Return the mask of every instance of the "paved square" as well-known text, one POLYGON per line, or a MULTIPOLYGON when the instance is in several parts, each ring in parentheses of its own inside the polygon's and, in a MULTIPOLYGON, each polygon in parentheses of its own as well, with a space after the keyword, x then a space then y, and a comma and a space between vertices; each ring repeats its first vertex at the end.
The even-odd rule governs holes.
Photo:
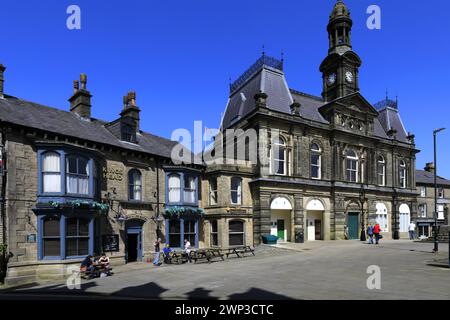
POLYGON ((0 299, 15 298, 66 298, 80 295, 91 298, 174 299, 200 298, 213 299, 422 299, 450 299, 450 269, 428 265, 434 260, 446 261, 448 254, 448 244, 441 244, 439 254, 431 253, 433 243, 418 243, 407 241, 384 240, 380 245, 370 245, 356 241, 325 241, 303 244, 286 244, 275 247, 259 246, 255 257, 251 256, 241 259, 231 258, 223 262, 175 265, 156 267, 146 263, 135 264, 117 268, 118 272, 110 277, 83 282, 81 290, 69 290, 63 285, 48 285, 3 291, 0 295, 0 299), (368 276, 367 267, 371 265, 378 265, 381 269, 381 290, 369 290, 366 284, 368 276))

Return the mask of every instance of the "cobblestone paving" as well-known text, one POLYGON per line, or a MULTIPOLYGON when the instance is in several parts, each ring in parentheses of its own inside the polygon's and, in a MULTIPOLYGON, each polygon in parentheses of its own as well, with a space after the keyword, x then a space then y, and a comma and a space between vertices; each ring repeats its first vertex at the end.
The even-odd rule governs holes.
POLYGON ((48 297, 53 295, 58 298, 77 296, 103 298, 168 299, 330 299, 450 299, 450 269, 429 264, 433 261, 445 261, 448 253, 446 246, 441 246, 438 254, 431 253, 432 245, 407 241, 393 241, 385 240, 379 245, 370 245, 356 241, 320 241, 302 244, 280 244, 276 246, 260 246, 256 248, 256 256, 226 259, 222 262, 175 265, 155 267, 147 263, 134 264, 118 268, 115 276, 83 282, 81 290, 69 290, 63 285, 47 285, 30 288, 17 289, 0 294, 0 299, 11 297, 48 297), (366 285, 368 276, 367 267, 371 265, 378 265, 381 270, 381 290, 369 290, 366 285))

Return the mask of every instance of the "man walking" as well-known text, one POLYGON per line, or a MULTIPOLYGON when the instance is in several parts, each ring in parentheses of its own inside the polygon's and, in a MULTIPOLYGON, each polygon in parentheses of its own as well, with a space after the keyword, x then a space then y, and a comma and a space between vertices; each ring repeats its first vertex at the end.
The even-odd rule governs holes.
POLYGON ((374 231, 373 233, 374 227, 373 228, 372 224, 369 224, 367 231, 368 236, 369 238, 369 242, 367 243, 372 244, 373 244, 373 239, 374 231))
POLYGON ((160 250, 161 238, 158 238, 156 242, 155 240, 154 246, 155 250, 155 257, 153 263, 154 266, 159 266, 160 250))
POLYGON ((416 226, 414 222, 412 221, 411 221, 408 228, 409 234, 409 238, 410 240, 414 240, 415 236, 415 230, 416 226))

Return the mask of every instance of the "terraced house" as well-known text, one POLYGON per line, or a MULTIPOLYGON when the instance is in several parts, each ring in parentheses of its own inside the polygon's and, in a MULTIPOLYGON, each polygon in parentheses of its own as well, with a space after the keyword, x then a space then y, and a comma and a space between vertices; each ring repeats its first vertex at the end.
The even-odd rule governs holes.
POLYGON ((91 95, 87 88, 87 76, 82 74, 79 81, 74 82, 74 91, 70 99, 70 112, 37 104, 8 95, 3 92, 3 75, 5 68, 1 65, 0 72, 1 86, 0 105, 2 160, 2 197, 1 218, 2 241, 14 255, 10 261, 6 281, 10 284, 43 279, 60 278, 65 275, 67 266, 74 263, 78 265, 83 257, 105 251, 111 256, 113 264, 137 261, 153 257, 153 244, 157 237, 169 236, 172 245, 180 246, 184 237, 189 238, 194 246, 200 246, 198 226, 202 213, 198 205, 197 186, 200 170, 191 166, 172 166, 171 152, 176 143, 140 130, 140 109, 137 105, 135 92, 130 92, 124 97, 122 109, 118 118, 110 123, 91 117, 91 95), (169 209, 176 205, 178 209, 176 215, 169 209))
MULTIPOLYGON (((262 235, 273 234, 283 241, 311 241, 323 239, 358 239, 369 222, 379 222, 386 237, 406 237, 410 219, 416 216, 417 206, 415 175, 416 148, 413 135, 407 132, 401 120, 398 103, 387 98, 375 104, 368 103, 359 89, 359 71, 362 61, 352 49, 351 36, 352 21, 348 9, 342 1, 337 1, 333 9, 327 26, 329 50, 319 69, 322 74, 323 91, 321 97, 300 92, 289 87, 284 70, 283 61, 264 55, 230 86, 229 98, 221 125, 221 131, 224 136, 227 129, 241 129, 241 135, 235 139, 236 149, 244 144, 249 144, 248 130, 253 129, 258 133, 258 162, 250 161, 249 152, 239 158, 225 154, 224 158, 234 157, 238 160, 234 165, 229 164, 208 166, 205 175, 204 187, 211 193, 209 204, 205 203, 206 213, 216 216, 226 229, 226 221, 230 216, 243 218, 252 217, 252 225, 254 243, 260 243, 262 235), (219 190, 217 201, 215 190, 219 190)), ((239 229, 250 233, 250 226, 239 229)), ((220 138, 215 147, 220 146, 220 138)), ((210 230, 216 230, 215 224, 210 230)))

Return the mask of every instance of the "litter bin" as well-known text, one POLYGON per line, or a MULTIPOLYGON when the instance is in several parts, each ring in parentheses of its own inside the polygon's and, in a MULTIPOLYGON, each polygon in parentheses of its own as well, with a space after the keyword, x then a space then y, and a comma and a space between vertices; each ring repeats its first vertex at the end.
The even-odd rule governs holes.
POLYGON ((298 243, 304 243, 304 235, 303 231, 296 231, 295 234, 295 242, 298 243))
POLYGON ((273 235, 263 235, 262 238, 264 244, 277 244, 278 237, 273 235))

